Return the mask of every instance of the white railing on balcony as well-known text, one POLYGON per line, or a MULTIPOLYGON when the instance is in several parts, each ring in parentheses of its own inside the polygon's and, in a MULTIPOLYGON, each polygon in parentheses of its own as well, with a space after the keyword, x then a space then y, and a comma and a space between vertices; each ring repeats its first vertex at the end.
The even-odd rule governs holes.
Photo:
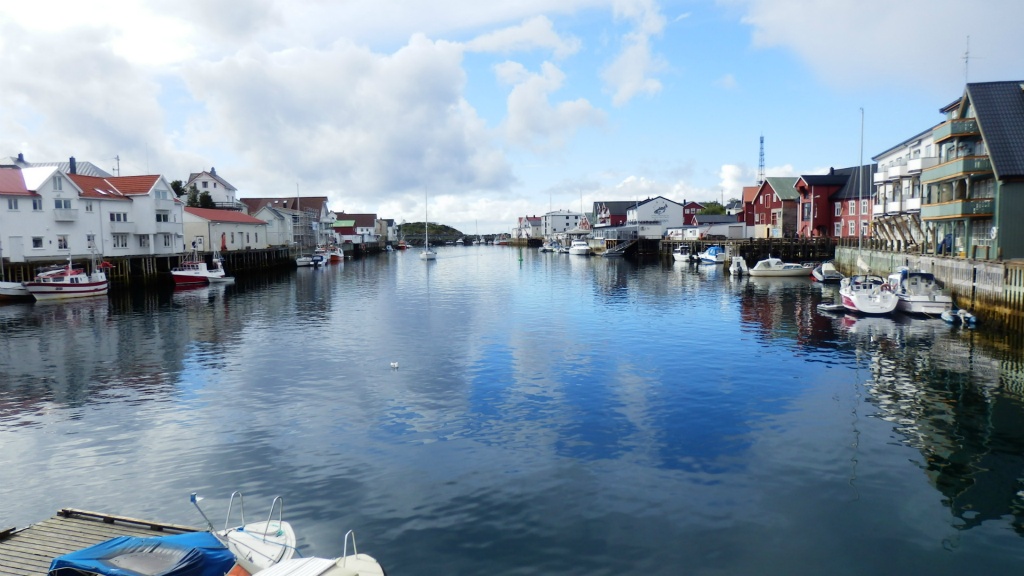
POLYGON ((887 178, 885 169, 880 169, 874 173, 873 178, 873 184, 880 184, 885 182, 887 178))
POLYGON ((904 210, 910 211, 911 210, 920 210, 921 206, 921 198, 909 198, 904 201, 904 210))
POLYGON ((887 178, 891 180, 897 178, 907 175, 907 165, 900 165, 895 165, 887 167, 887 178))
POLYGON ((908 172, 913 173, 919 172, 924 169, 930 168, 938 164, 938 157, 919 157, 907 161, 907 168, 908 172))
POLYGON ((886 209, 887 213, 891 214, 895 214, 901 212, 901 202, 898 200, 894 201, 886 202, 886 209))
POLYGON ((872 206, 872 217, 877 218, 885 215, 884 206, 883 204, 876 204, 872 206))
POLYGON ((110 231, 113 233, 134 233, 136 229, 136 224, 133 222, 109 222, 110 231))
POLYGON ((63 208, 54 210, 54 220, 58 222, 70 222, 77 221, 78 217, 78 209, 73 209, 63 208))

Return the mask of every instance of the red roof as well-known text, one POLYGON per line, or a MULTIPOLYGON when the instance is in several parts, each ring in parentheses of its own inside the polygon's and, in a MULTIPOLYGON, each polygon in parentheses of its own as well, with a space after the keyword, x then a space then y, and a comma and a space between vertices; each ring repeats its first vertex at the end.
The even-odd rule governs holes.
POLYGON ((137 195, 148 194, 152 189, 160 177, 156 175, 145 175, 141 176, 130 176, 110 177, 106 179, 125 195, 137 195))
POLYGON ((4 168, 0 170, 0 195, 33 196, 38 196, 35 193, 28 191, 20 168, 4 168))
POLYGON ((240 212, 229 210, 212 209, 189 207, 185 206, 184 211, 201 218, 211 221, 250 224, 256 224, 265 225, 266 222, 240 212))
POLYGON ((82 191, 80 197, 85 198, 112 200, 127 200, 118 188, 111 184, 107 179, 100 177, 68 173, 67 175, 82 191))

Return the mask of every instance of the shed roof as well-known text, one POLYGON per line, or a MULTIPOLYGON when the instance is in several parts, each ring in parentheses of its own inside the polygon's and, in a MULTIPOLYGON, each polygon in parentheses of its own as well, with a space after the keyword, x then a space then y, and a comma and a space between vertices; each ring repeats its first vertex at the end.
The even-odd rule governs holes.
POLYGON ((253 217, 234 210, 224 210, 204 208, 190 207, 185 206, 184 211, 193 215, 213 222, 251 224, 266 225, 265 221, 253 217))

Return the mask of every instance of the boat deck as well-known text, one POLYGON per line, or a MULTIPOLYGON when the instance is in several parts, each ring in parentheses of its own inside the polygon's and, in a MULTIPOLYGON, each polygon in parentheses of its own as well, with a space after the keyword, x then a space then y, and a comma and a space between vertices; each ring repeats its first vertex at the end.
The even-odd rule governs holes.
POLYGON ((61 509, 54 517, 23 529, 0 528, 0 574, 7 576, 46 576, 51 562, 54 557, 99 543, 118 536, 132 536, 147 537, 197 531, 194 527, 162 523, 73 509, 61 509))

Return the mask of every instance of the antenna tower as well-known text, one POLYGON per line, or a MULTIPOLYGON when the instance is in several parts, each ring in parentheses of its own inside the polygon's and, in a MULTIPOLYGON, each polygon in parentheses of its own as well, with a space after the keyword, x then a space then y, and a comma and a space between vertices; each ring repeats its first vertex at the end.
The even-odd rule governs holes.
POLYGON ((758 178, 758 185, 763 184, 765 177, 765 171, 764 148, 764 138, 762 134, 760 137, 760 153, 759 157, 758 178))

